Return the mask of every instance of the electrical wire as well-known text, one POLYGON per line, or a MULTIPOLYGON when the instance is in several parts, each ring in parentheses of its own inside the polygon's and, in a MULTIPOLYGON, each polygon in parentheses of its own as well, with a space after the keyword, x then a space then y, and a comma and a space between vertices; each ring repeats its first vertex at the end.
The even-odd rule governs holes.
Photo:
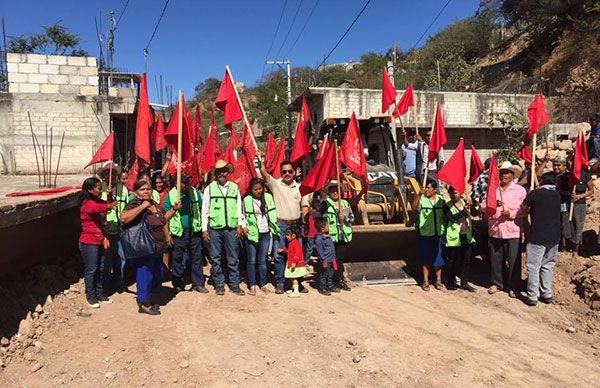
POLYGON ((131 0, 127 0, 121 12, 113 30, 114 31, 116 31, 116 29, 124 14, 127 8, 130 1, 131 0))
POLYGON ((343 40, 350 31, 354 25, 358 20, 372 0, 367 0, 360 11, 346 30, 339 39, 335 45, 328 53, 324 58, 322 62, 313 70, 312 74, 313 74, 324 64, 325 64, 329 57, 335 50, 343 40))
POLYGON ((300 0, 292 21, 288 30, 280 47, 276 54, 274 56, 275 59, 277 59, 279 54, 283 48, 289 36, 294 25, 298 15, 301 7, 303 3, 303 0, 300 0))
POLYGON ((145 52, 147 52, 148 48, 150 45, 156 33, 162 19, 164 15, 170 0, 166 0, 164 6, 157 22, 155 26, 152 34, 149 40, 144 49, 145 52))
POLYGON ((414 45, 411 50, 414 50, 419 43, 423 38, 425 35, 433 25, 438 19, 442 13, 452 0, 447 0, 447 1, 437 14, 435 17, 426 29, 419 38, 414 45))
POLYGON ((284 56, 284 57, 288 57, 289 53, 293 50, 296 44, 299 40, 302 35, 314 12, 320 0, 316 0, 316 1, 311 10, 307 18, 298 35, 294 41, 292 45, 288 50, 284 56))
POLYGON ((281 11, 278 23, 270 45, 264 60, 263 63, 263 68, 261 78, 261 80, 264 76, 265 69, 266 65, 266 62, 271 51, 273 47, 276 37, 278 33, 287 3, 287 0, 285 0, 283 7, 281 11))

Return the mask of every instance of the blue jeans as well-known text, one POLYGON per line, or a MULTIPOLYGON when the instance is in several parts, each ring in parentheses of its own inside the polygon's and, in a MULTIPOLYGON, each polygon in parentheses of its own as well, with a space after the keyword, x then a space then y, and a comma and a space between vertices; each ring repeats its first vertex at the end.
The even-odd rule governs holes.
POLYGON ((261 288, 267 284, 267 256, 271 238, 271 233, 267 232, 268 233, 259 233, 259 238, 257 243, 246 240, 245 245, 246 249, 247 263, 248 287, 257 286, 256 273, 256 265, 258 260, 259 278, 259 285, 261 288))
POLYGON ((161 253, 157 253, 152 256, 151 255, 150 266, 149 268, 152 275, 152 280, 150 289, 151 293, 159 293, 161 289, 162 285, 163 275, 163 255, 161 251, 161 253))
POLYGON ((150 293, 153 275, 150 269, 151 264, 154 255, 147 256, 128 260, 136 273, 136 281, 137 295, 136 299, 138 303, 150 303, 150 293))
POLYGON ((280 236, 274 236, 273 248, 274 252, 275 278, 275 282, 277 287, 283 287, 285 283, 285 279, 284 275, 286 264, 286 255, 283 253, 279 253, 278 250, 286 247, 285 235, 287 231, 289 225, 278 221, 278 225, 280 230, 280 236))
POLYGON ((202 241, 201 233, 193 233, 188 230, 184 230, 181 237, 172 236, 173 240, 173 246, 171 264, 173 287, 184 288, 184 283, 183 276, 185 271, 184 258, 184 254, 188 252, 191 265, 192 286, 204 286, 205 282, 203 272, 202 241))
POLYGON ((331 290, 333 287, 333 280, 334 274, 333 263, 329 262, 330 263, 325 263, 319 262, 319 290, 331 290))
POLYGON ((84 268, 84 279, 86 298, 88 302, 93 302, 97 300, 97 298, 104 296, 103 291, 103 281, 102 276, 105 264, 104 253, 104 248, 100 245, 92 245, 79 242, 79 248, 82 256, 84 268))
POLYGON ((314 246, 314 238, 304 237, 303 240, 304 258, 304 262, 306 266, 310 261, 314 246))
POLYGON ((106 251, 105 258, 106 264, 103 269, 104 284, 104 288, 107 289, 121 290, 124 286, 124 278, 123 276, 125 263, 125 259, 121 244, 120 243, 118 234, 110 234, 108 238, 110 246, 106 251))
POLYGON ((596 158, 600 159, 600 138, 594 138, 593 140, 593 144, 592 155, 589 159, 596 158))
POLYGON ((212 229, 209 227, 208 231, 210 240, 209 245, 209 251, 212 261, 211 272, 214 288, 223 287, 225 282, 225 278, 222 267, 222 257, 224 251, 227 264, 229 276, 229 286, 233 288, 238 287, 240 282, 239 266, 239 241, 236 236, 236 230, 228 228, 220 229, 212 229))

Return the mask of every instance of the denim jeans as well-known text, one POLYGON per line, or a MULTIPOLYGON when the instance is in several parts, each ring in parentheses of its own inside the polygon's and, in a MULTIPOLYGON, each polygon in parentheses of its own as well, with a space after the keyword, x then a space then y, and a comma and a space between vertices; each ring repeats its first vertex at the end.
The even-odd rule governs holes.
POLYGON ((528 243, 526 247, 527 257, 527 272, 528 276, 527 287, 528 300, 537 301, 540 295, 545 298, 552 297, 552 289, 553 269, 556 263, 558 248, 558 244, 551 247, 547 247, 540 245, 528 243))
POLYGON ((137 295, 136 299, 138 303, 150 303, 150 294, 153 275, 150 269, 154 254, 149 256, 146 256, 129 260, 129 262, 135 271, 136 275, 136 281, 137 295))
POLYGON ((163 275, 163 256, 162 252, 155 254, 151 256, 149 267, 150 271, 152 275, 152 280, 150 289, 151 293, 159 293, 161 289, 162 285, 163 275))
POLYGON ((246 249, 247 265, 248 287, 257 286, 256 273, 256 266, 258 261, 259 279, 258 284, 261 288, 267 284, 267 255, 271 240, 271 233, 267 232, 268 233, 259 233, 259 238, 257 243, 246 240, 245 245, 246 249))
POLYGON ((286 247, 286 242, 285 235, 289 226, 288 224, 282 222, 278 222, 280 232, 279 236, 274 236, 274 241, 273 246, 274 254, 275 276, 275 280, 276 286, 284 287, 285 282, 284 274, 286 265, 286 255, 278 252, 278 250, 286 247))
POLYGON ((595 158, 600 159, 600 138, 594 138, 593 141, 592 154, 590 157, 590 159, 595 158))
POLYGON ((309 263, 313 251, 314 245, 314 238, 306 237, 303 238, 304 259, 305 266, 309 263))
POLYGON ((239 287, 240 279, 239 268, 239 247, 240 243, 236 236, 236 230, 228 228, 220 229, 213 229, 209 227, 208 231, 210 240, 209 245, 209 251, 212 262, 211 269, 211 275, 215 288, 224 286, 225 281, 225 277, 222 266, 222 256, 224 251, 228 270, 230 288, 239 287))
POLYGON ((120 290, 124 288, 124 275, 125 259, 122 248, 120 243, 118 234, 110 234, 108 238, 110 246, 106 251, 105 256, 105 264, 103 269, 104 289, 109 290, 109 289, 120 290))
POLYGON ((344 276, 345 268, 345 260, 346 242, 341 241, 334 243, 336 255, 337 267, 338 267, 337 271, 334 271, 334 283, 338 286, 342 286, 345 282, 344 276))
POLYGON ((103 291, 103 281, 102 276, 105 262, 104 257, 104 248, 100 245, 92 245, 79 242, 79 248, 82 256, 84 268, 84 278, 86 297, 88 302, 92 302, 97 300, 97 298, 104 296, 103 291))
POLYGON ((203 272, 202 241, 201 233, 194 233, 188 230, 184 230, 181 237, 172 236, 173 242, 173 247, 171 265, 173 287, 183 288, 185 284, 183 278, 185 270, 184 259, 184 253, 188 252, 191 264, 192 286, 204 286, 205 282, 203 272))
POLYGON ((319 290, 331 290, 333 287, 333 278, 334 274, 333 263, 325 263, 319 262, 319 290), (325 265, 325 267, 322 266, 325 265))

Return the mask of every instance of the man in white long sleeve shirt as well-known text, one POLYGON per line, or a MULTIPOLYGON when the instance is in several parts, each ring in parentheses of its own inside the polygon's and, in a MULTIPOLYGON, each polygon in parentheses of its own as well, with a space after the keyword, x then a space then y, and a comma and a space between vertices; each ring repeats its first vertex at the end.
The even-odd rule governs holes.
POLYGON ((238 187, 235 183, 227 180, 233 169, 232 165, 222 160, 217 160, 213 172, 216 179, 207 186, 204 191, 201 215, 203 235, 204 240, 209 242, 209 253, 212 261, 211 276, 217 295, 224 295, 225 277, 222 270, 222 256, 224 251, 229 273, 229 287, 232 292, 241 296, 246 293, 240 288, 239 259, 239 241, 242 237, 246 222, 242 209, 242 202, 238 187))
MULTIPOLYGON (((421 180, 423 176, 426 164, 428 160, 429 154, 429 144, 431 137, 432 129, 428 129, 425 133, 425 137, 424 139, 417 135, 417 165, 416 172, 417 170, 418 179, 421 180)), ((433 161, 428 163, 428 175, 432 178, 435 173, 441 169, 445 162, 443 154, 443 148, 440 148, 437 158, 433 161)))

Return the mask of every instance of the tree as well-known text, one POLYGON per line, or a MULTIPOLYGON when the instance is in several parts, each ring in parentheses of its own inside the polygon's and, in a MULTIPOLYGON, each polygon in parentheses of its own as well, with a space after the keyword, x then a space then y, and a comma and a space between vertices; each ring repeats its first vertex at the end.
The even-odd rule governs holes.
POLYGON ((221 83, 219 79, 212 77, 204 80, 196 85, 194 90, 196 94, 194 98, 198 100, 204 100, 210 98, 214 99, 215 98, 221 83))
POLYGON ((8 51, 16 53, 31 53, 53 55, 61 55, 82 56, 89 56, 87 52, 79 47, 80 40, 79 35, 71 34, 68 29, 58 22, 51 26, 43 26, 43 31, 39 33, 18 36, 10 39, 8 45, 8 51), (72 51, 68 52, 69 48, 72 51))

